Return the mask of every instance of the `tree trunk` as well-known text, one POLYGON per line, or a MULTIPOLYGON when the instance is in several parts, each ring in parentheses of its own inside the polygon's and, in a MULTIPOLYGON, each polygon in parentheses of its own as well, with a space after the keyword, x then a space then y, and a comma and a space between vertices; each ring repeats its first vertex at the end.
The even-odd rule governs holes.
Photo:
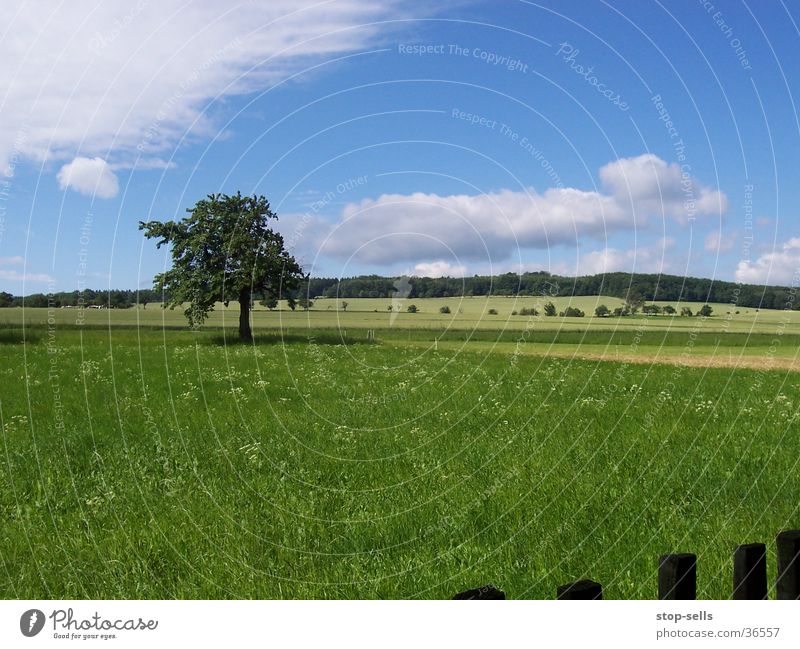
POLYGON ((239 331, 240 339, 244 341, 248 341, 252 340, 252 333, 250 323, 250 314, 251 298, 250 291, 245 289, 240 292, 239 299, 240 310, 239 321, 239 331))

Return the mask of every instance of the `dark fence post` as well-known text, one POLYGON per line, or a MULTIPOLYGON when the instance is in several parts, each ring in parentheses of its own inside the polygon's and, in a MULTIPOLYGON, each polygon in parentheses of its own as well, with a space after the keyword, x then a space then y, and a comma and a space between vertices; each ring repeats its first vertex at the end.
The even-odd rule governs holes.
POLYGON ((453 598, 453 600, 505 600, 505 593, 490 584, 488 584, 478 588, 469 590, 456 594, 453 598))
POLYGON ((735 549, 733 559, 734 564, 733 571, 733 599, 742 600, 759 600, 767 598, 767 584, 766 545, 759 543, 740 545, 735 549))
POLYGON ((557 599, 570 600, 598 600, 602 599, 602 589, 601 584, 590 580, 581 580, 563 585, 557 587, 557 599))
POLYGON ((777 569, 776 592, 777 599, 792 600, 800 599, 800 530, 783 531, 776 537, 777 555, 777 569))
POLYGON ((687 553, 662 555, 659 560, 658 585, 658 599, 663 600, 696 600, 696 555, 687 553))

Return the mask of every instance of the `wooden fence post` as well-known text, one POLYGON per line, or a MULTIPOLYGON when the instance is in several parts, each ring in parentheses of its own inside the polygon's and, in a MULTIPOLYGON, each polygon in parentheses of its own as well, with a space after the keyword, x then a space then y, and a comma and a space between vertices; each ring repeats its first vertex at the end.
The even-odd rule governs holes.
POLYGON ((663 600, 696 600, 696 555, 687 553, 662 555, 659 560, 658 585, 658 599, 663 600))
POLYGON ((557 599, 562 600, 598 600, 602 599, 602 589, 601 584, 590 580, 581 580, 569 583, 557 587, 557 599))
POLYGON ((758 600, 767 598, 766 545, 759 543, 739 545, 735 550, 733 557, 733 599, 742 600, 758 600))
POLYGON ((777 553, 777 568, 776 595, 777 599, 800 600, 800 530, 790 530, 779 533, 776 539, 777 553))
POLYGON ((467 590, 457 594, 453 598, 453 600, 505 600, 505 593, 495 587, 490 583, 479 588, 467 590))

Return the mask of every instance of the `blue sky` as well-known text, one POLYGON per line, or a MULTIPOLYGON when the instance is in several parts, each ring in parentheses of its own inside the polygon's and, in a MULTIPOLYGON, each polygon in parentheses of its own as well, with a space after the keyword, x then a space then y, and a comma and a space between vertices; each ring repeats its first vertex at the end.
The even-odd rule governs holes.
POLYGON ((306 269, 316 275, 391 274, 456 275, 542 269, 569 275, 613 271, 662 272, 761 283, 797 284, 800 277, 800 226, 797 219, 800 128, 797 112, 800 7, 780 2, 635 1, 398 3, 356 1, 243 3, 222 8, 216 3, 142 2, 59 7, 21 2, 0 39, 4 96, 0 101, 0 289, 17 294, 84 287, 145 288, 169 260, 136 229, 139 220, 175 218, 209 192, 266 194, 280 218, 278 226, 306 269))

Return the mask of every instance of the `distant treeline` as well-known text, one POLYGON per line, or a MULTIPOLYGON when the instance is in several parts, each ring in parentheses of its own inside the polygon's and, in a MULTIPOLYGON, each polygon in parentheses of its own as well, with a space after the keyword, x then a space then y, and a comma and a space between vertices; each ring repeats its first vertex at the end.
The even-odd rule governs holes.
POLYGON ((459 278, 389 278, 378 276, 363 276, 348 278, 311 278, 307 292, 311 297, 368 298, 390 297, 397 291, 403 291, 410 298, 476 296, 543 296, 550 297, 602 295, 635 301, 654 301, 715 302, 755 308, 793 309, 800 308, 795 300, 796 288, 742 284, 724 281, 671 275, 614 273, 577 277, 560 276, 541 271, 521 274, 508 273, 497 276, 478 276, 459 278))
MULTIPOLYGON (((640 303, 646 301, 714 302, 754 308, 796 309, 800 307, 795 299, 796 289, 787 287, 754 285, 707 279, 671 275, 612 273, 578 277, 560 276, 541 271, 521 274, 508 273, 497 276, 476 276, 462 278, 386 277, 374 275, 345 278, 310 278, 307 284, 298 290, 279 297, 300 300, 305 297, 352 298, 390 298, 396 294, 409 298, 433 298, 471 296, 537 296, 552 297, 604 295, 640 303)), ((146 290, 90 290, 28 295, 23 304, 29 307, 49 307, 103 306, 110 308, 127 308, 136 304, 145 305, 151 302, 162 302, 164 296, 159 291, 146 290)), ((0 307, 22 306, 23 298, 0 291, 0 307)))
POLYGON ((82 291, 60 292, 49 294, 36 293, 25 297, 15 296, 6 292, 0 292, 0 307, 14 307, 18 306, 50 308, 73 307, 129 308, 136 304, 145 305, 152 302, 162 302, 162 296, 160 292, 149 289, 139 290, 97 290, 87 289, 82 291))

